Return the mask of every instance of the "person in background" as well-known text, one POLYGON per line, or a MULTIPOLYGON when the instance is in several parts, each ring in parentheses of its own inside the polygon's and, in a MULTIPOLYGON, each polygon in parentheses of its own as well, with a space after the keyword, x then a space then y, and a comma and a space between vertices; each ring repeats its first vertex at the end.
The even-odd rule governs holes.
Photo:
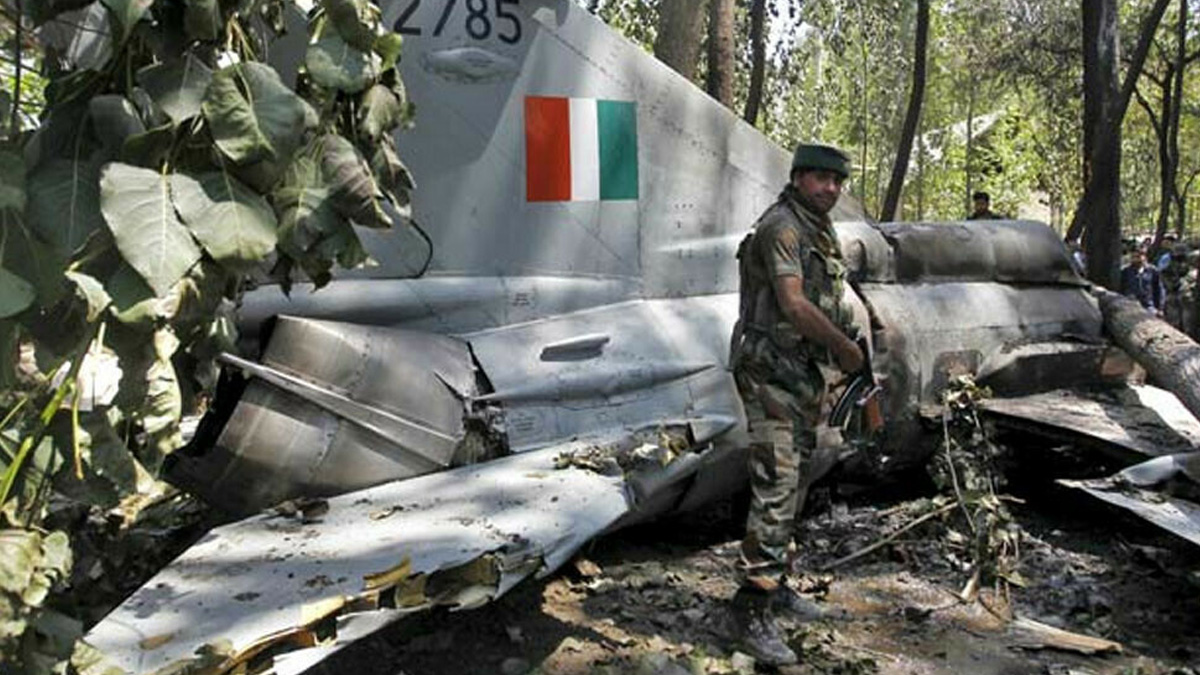
POLYGON ((1124 295, 1137 299, 1142 306, 1153 313, 1161 315, 1164 303, 1164 289, 1160 274, 1157 268, 1147 263, 1145 249, 1137 248, 1131 254, 1131 261, 1121 272, 1121 285, 1120 292, 1124 295))
POLYGON ((1160 272, 1165 272, 1167 268, 1170 264, 1177 245, 1177 236, 1171 233, 1167 233, 1163 238, 1160 247, 1161 254, 1155 260, 1155 266, 1160 272))
POLYGON ((1163 318, 1174 327, 1187 333, 1185 326, 1185 316, 1184 282, 1188 275, 1190 270, 1194 270, 1194 264, 1188 258, 1189 253, 1187 245, 1177 243, 1165 255, 1169 255, 1166 266, 1160 269, 1160 274, 1165 291, 1163 311, 1163 318))
POLYGON ((1084 254, 1080 240, 1077 238, 1068 239, 1066 243, 1072 265, 1077 273, 1081 276, 1086 277, 1086 255, 1084 254))
POLYGON ((973 207, 973 211, 967 218, 967 220, 992 220, 1001 219, 1003 217, 991 211, 990 206, 990 194, 983 191, 977 191, 972 195, 973 207))

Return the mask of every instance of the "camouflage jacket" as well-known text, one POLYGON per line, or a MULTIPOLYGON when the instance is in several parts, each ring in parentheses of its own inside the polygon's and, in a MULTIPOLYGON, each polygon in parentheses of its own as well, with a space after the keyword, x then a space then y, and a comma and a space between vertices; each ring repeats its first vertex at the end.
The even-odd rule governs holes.
POLYGON ((845 268, 835 234, 828 216, 818 216, 802 204, 793 188, 789 184, 775 204, 759 217, 752 233, 743 240, 738 251, 740 278, 740 310, 738 326, 734 338, 734 361, 748 358, 760 361, 763 349, 769 349, 779 355, 795 356, 832 363, 828 350, 802 338, 784 314, 776 295, 775 278, 791 274, 802 274, 804 295, 839 328, 846 330, 850 323, 850 311, 844 304, 845 268))

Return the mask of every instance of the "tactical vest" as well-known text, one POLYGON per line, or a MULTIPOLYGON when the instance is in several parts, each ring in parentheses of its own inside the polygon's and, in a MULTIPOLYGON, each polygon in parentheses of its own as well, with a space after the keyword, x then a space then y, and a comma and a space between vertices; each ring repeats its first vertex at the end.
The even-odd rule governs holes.
POLYGON ((738 250, 740 289, 739 327, 741 334, 740 342, 751 351, 762 349, 765 345, 752 343, 765 341, 782 355, 794 355, 832 364, 832 359, 827 349, 801 337, 783 313, 776 296, 774 281, 767 267, 764 256, 781 228, 790 228, 795 231, 803 276, 803 287, 806 298, 817 307, 840 329, 847 332, 851 322, 851 311, 844 301, 846 272, 834 231, 828 221, 822 222, 798 204, 786 190, 774 206, 761 216, 753 231, 743 239, 738 250))

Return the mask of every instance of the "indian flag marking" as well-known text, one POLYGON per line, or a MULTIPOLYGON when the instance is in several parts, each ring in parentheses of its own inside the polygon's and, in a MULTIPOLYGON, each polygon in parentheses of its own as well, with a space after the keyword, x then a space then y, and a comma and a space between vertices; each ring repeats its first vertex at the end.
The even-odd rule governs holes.
POLYGON ((525 107, 527 201, 567 201, 634 200, 638 199, 638 180, 636 107, 634 102, 600 100, 587 98, 527 97, 525 107))

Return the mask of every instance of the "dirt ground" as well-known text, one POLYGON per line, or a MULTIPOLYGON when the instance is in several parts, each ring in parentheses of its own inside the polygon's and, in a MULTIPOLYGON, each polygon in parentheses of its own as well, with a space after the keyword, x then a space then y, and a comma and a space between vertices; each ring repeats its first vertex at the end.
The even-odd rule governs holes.
MULTIPOLYGON (((933 519, 869 554, 828 571, 818 571, 838 558, 872 544, 912 521, 928 493, 919 486, 893 498, 876 494, 815 498, 800 528, 800 590, 820 608, 822 617, 786 623, 789 639, 802 661, 782 673, 915 674, 1187 675, 1200 672, 1200 550, 1070 491, 1041 484, 1011 490, 1026 502, 1010 506, 1021 529, 1021 572, 1028 584, 1011 595, 1016 615, 1059 628, 1120 643, 1121 653, 1086 655, 1060 649, 1031 648, 1029 637, 1005 625, 979 603, 963 604, 956 597, 968 575, 945 524, 933 519)), ((725 604, 735 591, 732 580, 741 517, 735 501, 697 513, 609 535, 595 542, 562 570, 543 580, 526 582, 495 603, 475 611, 421 615, 350 647, 322 667, 328 673, 431 675, 446 673, 631 673, 653 675, 753 672, 767 670, 731 649, 725 604)), ((1004 604, 985 592, 991 607, 1004 604)))

